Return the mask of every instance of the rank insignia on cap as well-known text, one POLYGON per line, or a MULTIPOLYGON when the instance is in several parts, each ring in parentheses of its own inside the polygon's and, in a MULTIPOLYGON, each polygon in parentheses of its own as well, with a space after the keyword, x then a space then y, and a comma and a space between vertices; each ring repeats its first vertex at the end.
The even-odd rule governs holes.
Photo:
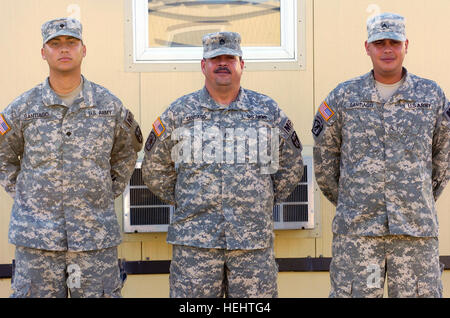
POLYGON ((1 135, 5 135, 5 134, 12 129, 10 127, 4 118, 2 114, 0 114, 0 133, 1 135))
POLYGON ((160 117, 158 117, 156 121, 153 124, 153 128, 155 132, 158 137, 165 131, 165 128, 162 123, 160 119, 160 117))
POLYGON ((329 107, 325 101, 324 101, 319 108, 319 111, 323 118, 327 121, 331 118, 334 114, 333 110, 329 107))

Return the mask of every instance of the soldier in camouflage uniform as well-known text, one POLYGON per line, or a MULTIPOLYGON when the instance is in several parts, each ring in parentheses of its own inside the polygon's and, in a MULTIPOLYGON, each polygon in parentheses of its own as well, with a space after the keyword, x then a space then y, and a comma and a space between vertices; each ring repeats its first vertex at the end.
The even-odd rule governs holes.
POLYGON ((316 180, 325 196, 337 207, 332 226, 333 233, 332 262, 330 267, 331 287, 330 297, 382 297, 385 278, 387 273, 389 297, 442 297, 442 288, 438 246, 438 224, 435 203, 449 179, 450 123, 449 103, 440 87, 435 82, 410 74, 402 65, 409 44, 405 34, 404 18, 398 15, 385 13, 374 17, 367 22, 368 38, 365 45, 373 64, 373 70, 365 75, 340 84, 329 94, 321 105, 314 120, 312 132, 315 140, 314 155, 316 180))
POLYGON ((48 62, 50 75, 46 81, 21 95, 0 113, 0 180, 7 193, 14 198, 9 231, 9 242, 16 245, 15 270, 12 287, 14 297, 66 297, 69 289, 71 297, 117 297, 121 295, 121 281, 119 275, 117 248, 121 241, 120 231, 114 207, 114 199, 122 193, 133 171, 138 152, 142 147, 142 133, 132 114, 122 104, 120 100, 103 87, 89 81, 81 75, 81 63, 87 49, 82 41, 82 26, 78 20, 63 18, 46 22, 42 27, 43 42, 42 57, 48 62))
POLYGON ((206 83, 203 89, 177 99, 155 122, 146 143, 142 172, 144 181, 152 192, 176 208, 169 227, 167 241, 174 246, 170 272, 170 297, 277 297, 277 269, 273 249, 273 225, 272 214, 274 203, 282 201, 290 194, 300 180, 303 172, 302 147, 292 123, 270 97, 240 87, 240 80, 244 64, 240 47, 240 35, 232 32, 206 34, 203 38, 204 56, 201 64, 206 83))

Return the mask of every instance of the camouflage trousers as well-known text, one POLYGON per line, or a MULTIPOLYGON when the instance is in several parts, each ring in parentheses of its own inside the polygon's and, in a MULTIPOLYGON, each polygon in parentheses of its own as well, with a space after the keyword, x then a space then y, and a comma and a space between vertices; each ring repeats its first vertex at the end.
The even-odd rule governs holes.
POLYGON ((63 298, 68 297, 68 292, 72 298, 102 297, 121 297, 122 283, 118 263, 117 246, 106 249, 82 252, 48 251, 17 246, 15 254, 15 271, 12 286, 13 291, 12 298, 63 298))
POLYGON ((393 235, 377 237, 366 237, 342 235, 334 235, 332 246, 332 261, 330 267, 331 290, 330 297, 383 297, 385 280, 387 279, 388 297, 442 297, 442 283, 441 278, 443 267, 439 261, 438 239, 433 237, 425 238, 400 235, 393 235))
POLYGON ((216 298, 220 297, 241 298, 270 298, 278 296, 277 283, 278 267, 276 263, 273 248, 250 250, 239 250, 209 249, 178 245, 174 245, 170 271, 170 298, 216 298))

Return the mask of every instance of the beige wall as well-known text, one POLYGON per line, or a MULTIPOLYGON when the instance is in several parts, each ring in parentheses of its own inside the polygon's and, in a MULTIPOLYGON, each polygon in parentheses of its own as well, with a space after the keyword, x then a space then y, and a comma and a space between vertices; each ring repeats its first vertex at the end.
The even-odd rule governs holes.
MULTIPOLYGON (((407 31, 410 43, 405 65, 411 72, 436 80, 446 92, 450 92, 450 62, 447 56, 450 45, 446 39, 450 24, 446 14, 450 11, 450 0, 306 0, 306 69, 299 71, 260 72, 248 71, 244 73, 242 85, 273 97, 293 121, 303 145, 312 145, 313 141, 310 131, 316 107, 338 83, 369 71, 371 66, 369 58, 365 55, 364 42, 366 36, 365 21, 372 12, 366 12, 370 7, 402 14, 407 18, 407 31)), ((84 28, 84 40, 87 47, 87 55, 83 65, 83 73, 90 80, 102 84, 118 96, 132 111, 140 122, 144 136, 149 133, 152 121, 177 97, 202 87, 203 79, 199 66, 198 72, 178 72, 128 73, 124 71, 124 0, 1 0, 0 5, 0 38, 2 42, 0 85, 0 110, 4 108, 17 96, 44 80, 48 72, 46 63, 40 57, 41 40, 40 25, 47 20, 72 14, 66 10, 73 4, 77 5, 84 28)), ((320 206, 322 233, 319 238, 299 238, 299 231, 276 231, 276 257, 331 256, 331 223, 335 208, 323 197, 320 206)), ((165 242, 165 233, 143 234, 126 234, 119 255, 129 260, 159 260, 170 259, 171 249, 165 242)), ((328 273, 279 273, 280 297, 326 297, 329 289, 328 273)), ((130 275, 123 296, 138 297, 168 297, 168 284, 167 275, 130 275)), ((10 263, 14 256, 14 249, 7 241, 7 232, 12 201, 2 189, 0 195, 0 264, 10 263)), ((450 187, 446 188, 437 204, 440 222, 440 241, 441 255, 450 255, 450 187)), ((9 294, 9 279, 0 280, 0 296, 5 297, 9 294)), ((445 295, 450 298, 450 271, 444 274, 445 295)))

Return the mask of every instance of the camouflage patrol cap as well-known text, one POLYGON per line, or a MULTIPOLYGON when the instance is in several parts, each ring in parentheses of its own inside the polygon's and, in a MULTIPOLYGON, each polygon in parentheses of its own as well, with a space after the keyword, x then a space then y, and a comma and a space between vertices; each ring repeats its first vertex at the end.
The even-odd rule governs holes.
POLYGON ((43 40, 43 44, 47 43, 50 40, 56 37, 64 35, 67 36, 71 36, 76 38, 82 41, 82 27, 81 23, 77 20, 73 18, 61 18, 53 20, 47 22, 42 25, 41 29, 43 40))
POLYGON ((219 32, 215 33, 211 33, 204 35, 202 39, 203 47, 203 58, 212 58, 221 55, 225 55, 242 56, 242 52, 240 46, 241 41, 241 37, 238 33, 232 32, 219 32))
POLYGON ((388 13, 382 13, 372 18, 367 21, 367 26, 368 38, 367 42, 370 43, 379 40, 386 39, 390 39, 400 41, 406 41, 405 25, 405 21, 404 17, 396 14, 388 13))

